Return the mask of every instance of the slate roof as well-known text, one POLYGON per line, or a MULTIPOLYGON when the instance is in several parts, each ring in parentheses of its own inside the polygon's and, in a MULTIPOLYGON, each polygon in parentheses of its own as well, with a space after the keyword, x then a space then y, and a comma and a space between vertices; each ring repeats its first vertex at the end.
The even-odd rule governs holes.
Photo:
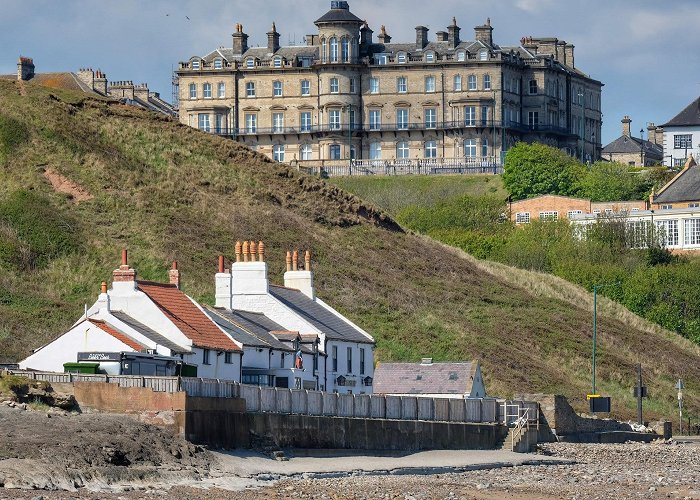
POLYGON ((652 200, 653 203, 669 203, 700 200, 700 166, 697 165, 691 154, 685 167, 668 183, 655 194, 652 200))
POLYGON ((339 22, 347 22, 361 23, 365 22, 350 12, 349 9, 340 9, 332 9, 314 22, 317 24, 339 22))
POLYGON ((178 354, 188 352, 187 349, 173 342, 162 335, 123 312, 119 311, 110 311, 110 314, 156 344, 165 347, 178 354))
POLYGON ((659 159, 663 159, 663 148, 653 142, 625 135, 624 134, 607 145, 602 150, 602 154, 629 153, 642 153, 642 148, 647 156, 653 156, 659 159))
POLYGON ((237 341, 241 342, 244 346, 270 348, 287 351, 292 351, 291 347, 287 346, 270 333, 273 330, 284 329, 281 326, 268 318, 263 314, 239 311, 230 311, 219 308, 212 308, 206 307, 205 311, 210 318, 223 328, 237 341))
MULTIPOLYGON (((54 73, 36 73, 27 83, 35 83, 46 87, 53 88, 80 91, 98 95, 93 90, 79 79, 75 73, 69 72, 58 72, 54 73)), ((12 75, 0 75, 0 79, 7 80, 17 80, 17 74, 12 75)))
POLYGON ((356 328, 331 312, 323 306, 308 297, 298 290, 272 285, 268 288, 270 294, 308 322, 325 334, 328 339, 338 340, 352 342, 374 344, 373 340, 364 334, 356 328))
POLYGON ((144 292, 175 325, 186 336, 192 340, 194 346, 202 348, 213 349, 236 352, 242 351, 189 297, 173 285, 157 283, 138 281, 138 287, 140 291, 144 292))
POLYGON ((679 113, 668 122, 660 126, 662 127, 694 126, 700 125, 700 97, 698 97, 679 113))
POLYGON ((88 321, 92 324, 111 336, 138 352, 142 352, 146 350, 146 347, 122 332, 100 320, 90 319, 88 321))
POLYGON ((434 363, 430 364, 414 363, 379 363, 374 372, 373 393, 378 394, 470 394, 473 382, 472 378, 475 373, 478 362, 474 361, 467 363, 434 363))

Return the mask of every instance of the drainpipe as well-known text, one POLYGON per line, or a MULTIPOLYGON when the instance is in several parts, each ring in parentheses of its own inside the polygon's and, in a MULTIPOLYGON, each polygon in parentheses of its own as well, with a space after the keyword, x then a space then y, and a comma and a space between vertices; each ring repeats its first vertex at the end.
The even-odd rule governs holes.
POLYGON ((441 90, 442 112, 442 158, 444 162, 445 156, 445 117, 446 109, 445 104, 446 100, 445 93, 445 72, 443 66, 441 73, 441 90))

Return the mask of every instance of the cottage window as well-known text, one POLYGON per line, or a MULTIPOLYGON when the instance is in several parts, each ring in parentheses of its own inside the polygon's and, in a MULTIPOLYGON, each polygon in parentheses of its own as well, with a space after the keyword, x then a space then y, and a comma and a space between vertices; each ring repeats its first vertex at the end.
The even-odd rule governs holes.
POLYGON ((692 149, 692 134, 679 134, 674 136, 674 149, 692 149))
POLYGON ((224 363, 227 364, 232 364, 232 353, 230 352, 225 352, 224 357, 224 363))
POLYGON ((352 358, 352 349, 351 347, 347 347, 347 373, 349 374, 353 373, 352 358))
POLYGON ((569 210, 571 211, 567 211, 567 218, 570 219, 575 216, 583 214, 583 211, 581 210, 569 210))
POLYGON ((338 370, 338 359, 337 346, 333 345, 335 346, 332 346, 332 366, 333 372, 337 372, 338 370))
POLYGON ((365 374, 365 350, 364 348, 360 348, 360 373, 361 375, 365 374))
POLYGON ((539 217, 541 221, 554 221, 558 220, 558 212, 556 211, 545 211, 539 213, 539 217))
POLYGON ((203 361, 202 361, 204 365, 209 365, 210 363, 210 350, 206 349, 203 349, 202 353, 203 355, 203 361))

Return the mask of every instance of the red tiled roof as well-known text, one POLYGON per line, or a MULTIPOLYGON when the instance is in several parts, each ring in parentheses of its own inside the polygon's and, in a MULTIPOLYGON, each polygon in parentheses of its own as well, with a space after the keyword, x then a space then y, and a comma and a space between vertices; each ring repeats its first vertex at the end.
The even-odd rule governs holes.
POLYGON ((237 352, 241 350, 195 303, 174 285, 139 281, 138 288, 147 295, 172 322, 192 341, 194 346, 203 348, 237 352))
POLYGON ((89 322, 108 334, 135 350, 137 352, 141 352, 146 350, 146 346, 139 343, 125 334, 115 329, 103 321, 95 320, 90 318, 89 322))

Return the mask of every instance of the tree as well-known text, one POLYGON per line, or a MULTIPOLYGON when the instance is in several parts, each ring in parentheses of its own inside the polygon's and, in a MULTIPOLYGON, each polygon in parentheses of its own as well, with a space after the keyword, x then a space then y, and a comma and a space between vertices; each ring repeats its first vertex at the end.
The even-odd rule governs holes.
POLYGON ((615 201, 636 200, 645 199, 652 186, 653 180, 643 171, 633 171, 626 165, 615 162, 601 162, 592 163, 581 183, 582 195, 594 201, 615 201))
POLYGON ((580 184, 585 174, 585 166, 565 153, 555 148, 537 143, 532 144, 518 143, 508 151, 505 160, 503 179, 504 185, 513 198, 517 200, 544 194, 555 194, 571 196, 579 196, 581 189, 580 184))

